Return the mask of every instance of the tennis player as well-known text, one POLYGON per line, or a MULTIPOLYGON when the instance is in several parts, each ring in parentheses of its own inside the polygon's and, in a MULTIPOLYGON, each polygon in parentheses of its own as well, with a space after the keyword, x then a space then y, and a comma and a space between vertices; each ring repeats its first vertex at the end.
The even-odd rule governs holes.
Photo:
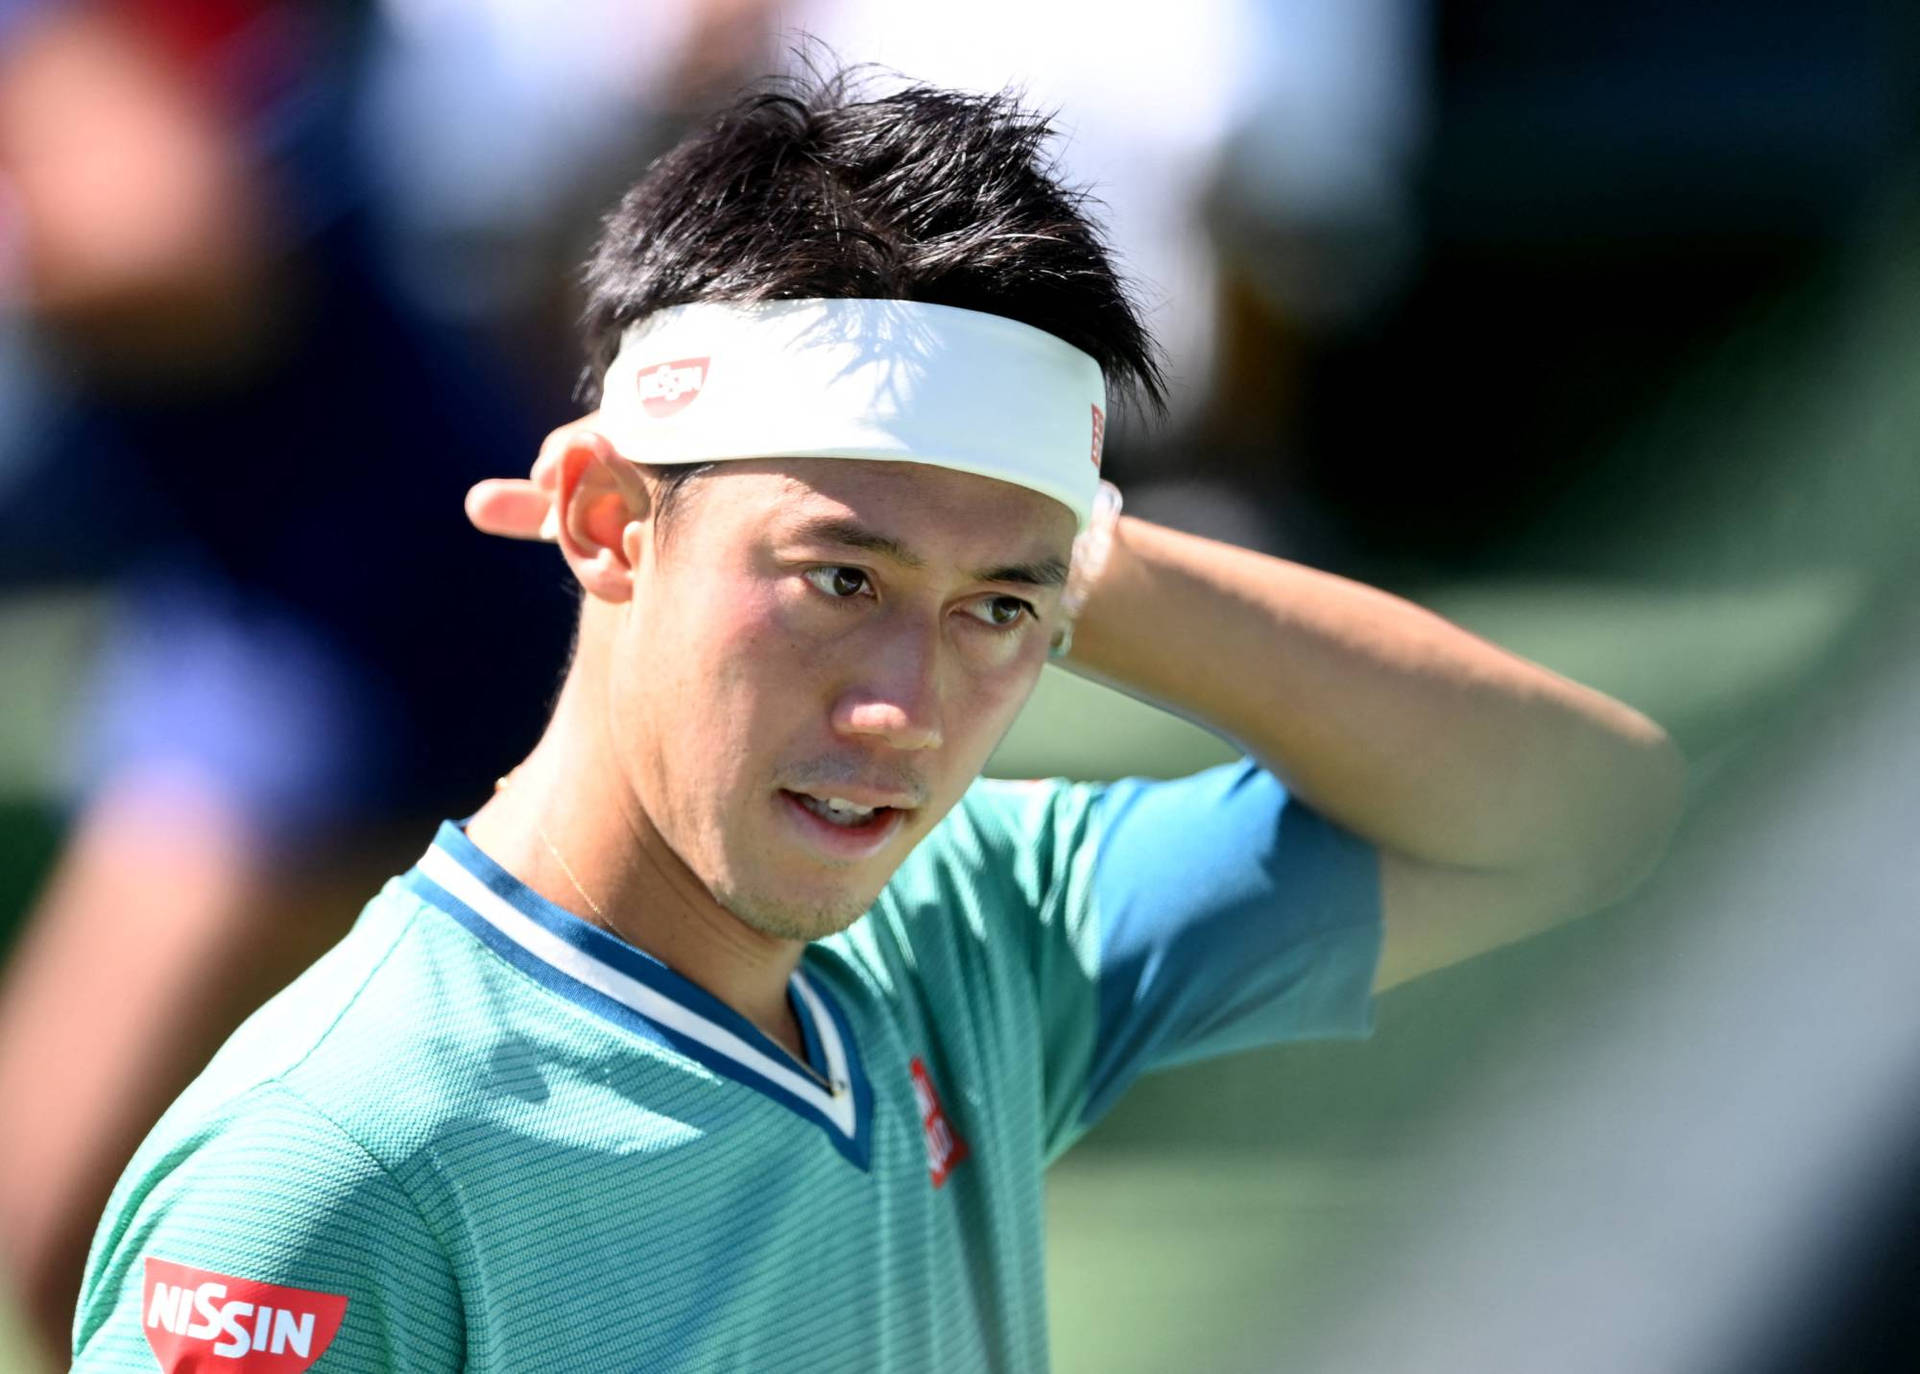
POLYGON ((1040 1176, 1142 1071, 1258 1043, 1366 1033, 1373 991, 1608 902, 1649 866, 1677 812, 1680 766, 1662 731, 1639 715, 1372 588, 1120 516, 1098 470, 1112 401, 1160 394, 1151 346, 1081 201, 1050 179, 1045 124, 1010 101, 922 88, 871 100, 831 80, 749 97, 653 165, 608 221, 589 270, 592 415, 552 437, 532 482, 475 491, 482 527, 531 535, 545 514, 582 594, 576 650, 545 736, 471 819, 444 824, 414 869, 384 887, 346 940, 245 1025, 160 1123, 125 1173, 96 1238, 74 1336, 81 1371, 1037 1370, 1047 1362, 1040 1176), (1050 655, 1239 740, 1248 759, 1180 781, 1079 785, 976 780, 1050 655))

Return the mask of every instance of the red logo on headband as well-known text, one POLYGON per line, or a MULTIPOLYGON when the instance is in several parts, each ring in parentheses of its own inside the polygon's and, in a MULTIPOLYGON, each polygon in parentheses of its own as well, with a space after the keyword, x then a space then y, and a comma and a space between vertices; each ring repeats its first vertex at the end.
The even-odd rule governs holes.
POLYGON ((1092 422, 1091 459, 1096 471, 1100 468, 1104 435, 1104 416, 1100 407, 1096 405, 1091 407, 1092 422))
POLYGON ((646 414, 653 418, 666 418, 682 410, 695 399, 702 389, 708 372, 709 358, 703 357, 666 362, 642 369, 637 374, 638 391, 646 414))

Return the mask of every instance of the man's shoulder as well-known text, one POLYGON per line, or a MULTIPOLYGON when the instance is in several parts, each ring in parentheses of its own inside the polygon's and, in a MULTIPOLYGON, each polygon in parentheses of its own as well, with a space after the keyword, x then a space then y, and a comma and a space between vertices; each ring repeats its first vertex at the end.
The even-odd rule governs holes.
MULTIPOLYGON (((347 1313, 376 1313, 391 1300, 409 1311, 405 1339, 423 1351, 456 1349, 458 1320, 448 1259, 433 1219, 412 1188, 338 1124, 279 1080, 264 1080, 229 1098, 136 1159, 111 1199, 89 1257, 75 1324, 75 1369, 151 1368, 149 1350, 172 1368, 191 1367, 193 1353, 243 1357, 249 1348, 317 1355, 327 1350, 347 1313), (254 1311, 284 1311, 277 1323, 254 1311)), ((352 1367, 376 1367, 364 1355, 342 1350, 338 1360, 352 1367)), ((348 1333, 344 1345, 365 1345, 366 1337, 348 1333)))
POLYGON ((418 1109, 428 1099, 395 1079, 406 1070, 404 1047, 445 997, 447 977, 458 973, 433 946, 440 943, 423 901, 395 878, 370 901, 342 941, 247 1019, 163 1116, 134 1162, 178 1154, 183 1143, 229 1133, 269 1102, 285 1106, 277 1087, 328 1115, 328 1103, 337 1100, 336 1084, 359 1083, 364 1096, 418 1109))
POLYGON ((109 1204, 97 1247, 105 1257, 125 1248, 114 1238, 163 1226, 169 1236, 205 1223, 210 1234, 252 1236, 259 1198, 280 1198, 290 1221, 320 1236, 375 1234, 383 1207, 438 1222, 456 1210, 445 1180, 509 1189, 533 1139, 595 1147, 597 1130, 628 1150, 636 1130, 609 1102, 627 1106, 681 1092, 669 1055, 632 1054, 633 1047, 490 952, 404 880, 395 880, 370 903, 346 939, 246 1022, 158 1123, 128 1165, 109 1204))
POLYGON ((307 1089, 362 1076, 367 1097, 382 1093, 394 1104, 418 1102, 411 1084, 377 1072, 370 1047, 380 1015, 405 1000, 390 984, 418 938, 416 902, 392 882, 367 906, 345 939, 245 1022, 151 1131, 130 1162, 107 1205, 88 1264, 76 1333, 78 1368, 116 1368, 141 1353, 142 1332, 186 1330, 186 1321, 164 1301, 185 1282, 282 1287, 302 1300, 345 1301, 350 1275, 325 1257, 377 1249, 432 1249, 423 1216, 366 1122, 317 1102, 307 1089))
POLYGON ((645 1028, 618 1025, 589 1006, 593 991, 565 993, 499 953, 440 905, 416 873, 391 882, 368 907, 347 939, 246 1023, 169 1113, 143 1151, 156 1157, 215 1126, 229 1131, 263 1085, 273 1084, 323 1117, 383 1165, 408 1178, 448 1167, 491 1172, 512 1142, 612 1132, 619 1149, 633 1150, 626 1113, 658 1122, 684 1107, 711 1075, 645 1028))
POLYGON ((544 1033, 565 1035, 569 1017, 554 1028, 551 1000, 427 900, 408 878, 395 878, 370 901, 344 939, 241 1025, 157 1125, 132 1166, 176 1155, 184 1144, 232 1132, 261 1108, 263 1088, 276 1086, 328 1120, 384 1164, 404 1157, 452 1121, 469 1117, 515 1055, 501 1048, 544 1033))

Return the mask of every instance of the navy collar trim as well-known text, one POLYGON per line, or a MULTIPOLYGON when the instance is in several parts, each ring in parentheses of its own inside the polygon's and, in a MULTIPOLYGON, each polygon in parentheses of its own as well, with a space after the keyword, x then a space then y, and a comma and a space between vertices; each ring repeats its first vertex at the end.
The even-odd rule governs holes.
POLYGON ((863 1171, 870 1167, 872 1092, 845 1019, 823 988, 798 969, 790 978, 790 997, 814 1067, 835 1086, 831 1091, 814 1082, 779 1045, 739 1013, 649 955, 539 896, 485 854, 450 821, 402 883, 470 931, 493 951, 549 989, 647 1039, 662 1042, 708 1068, 760 1092, 821 1127, 842 1154, 863 1171))

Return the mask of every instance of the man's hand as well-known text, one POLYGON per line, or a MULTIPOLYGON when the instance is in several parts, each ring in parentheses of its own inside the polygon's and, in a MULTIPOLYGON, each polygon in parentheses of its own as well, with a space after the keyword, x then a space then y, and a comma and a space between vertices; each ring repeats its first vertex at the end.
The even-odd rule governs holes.
POLYGON ((553 498, 559 479, 559 455, 575 432, 591 428, 597 420, 597 411, 591 413, 559 427, 545 438, 527 479, 499 478, 485 479, 471 487, 465 499, 465 511, 471 523, 483 533, 519 539, 553 541, 557 535, 552 516, 553 498))

